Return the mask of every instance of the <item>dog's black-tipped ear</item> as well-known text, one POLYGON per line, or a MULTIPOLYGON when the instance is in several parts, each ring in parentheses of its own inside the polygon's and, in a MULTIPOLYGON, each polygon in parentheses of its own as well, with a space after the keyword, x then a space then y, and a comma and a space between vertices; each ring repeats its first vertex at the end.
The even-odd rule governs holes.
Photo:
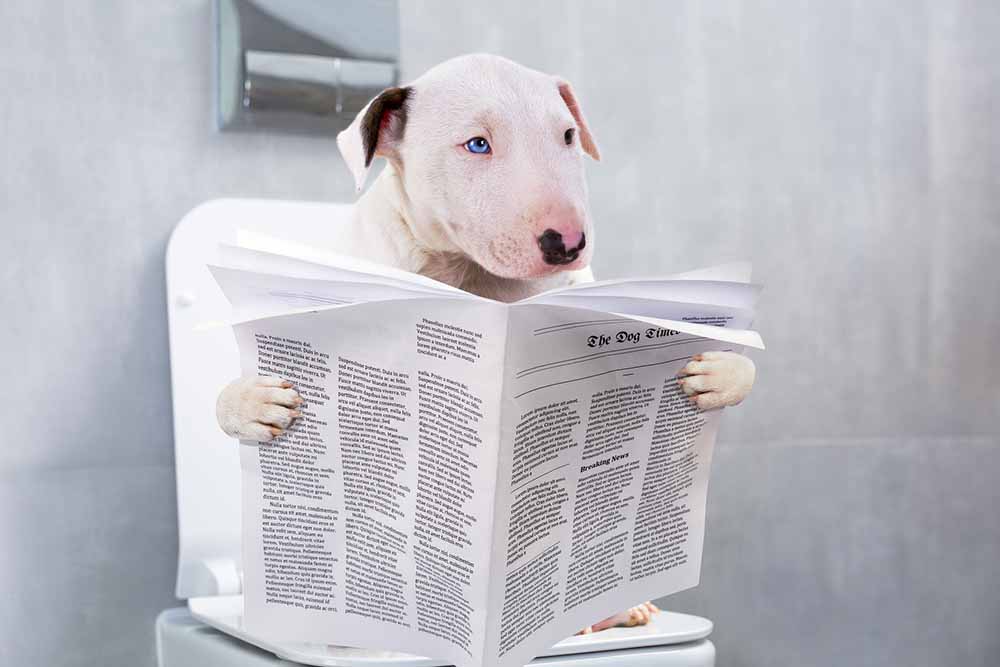
POLYGON ((396 148, 402 140, 406 125, 407 105, 412 96, 413 91, 411 87, 392 87, 384 90, 362 109, 348 128, 338 134, 337 145, 347 165, 354 177, 357 191, 362 189, 372 162, 376 156, 391 156, 396 148))
POLYGON ((567 107, 577 123, 580 142, 584 152, 596 161, 600 161, 600 151, 587 123, 580 104, 577 99, 570 83, 556 76, 556 82, 559 93, 567 107))

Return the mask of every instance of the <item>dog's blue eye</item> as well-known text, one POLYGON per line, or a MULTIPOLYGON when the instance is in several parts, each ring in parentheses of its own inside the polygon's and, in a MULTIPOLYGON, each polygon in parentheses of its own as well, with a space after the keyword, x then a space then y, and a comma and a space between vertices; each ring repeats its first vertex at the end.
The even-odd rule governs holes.
POLYGON ((474 137, 466 142, 464 145, 469 152, 477 154, 487 154, 491 152, 490 144, 484 137, 474 137))

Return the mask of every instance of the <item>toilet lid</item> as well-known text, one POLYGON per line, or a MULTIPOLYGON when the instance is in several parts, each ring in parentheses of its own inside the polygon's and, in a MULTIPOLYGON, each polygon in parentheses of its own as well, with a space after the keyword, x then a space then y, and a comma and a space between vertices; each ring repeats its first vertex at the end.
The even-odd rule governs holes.
POLYGON ((209 321, 226 321, 231 308, 206 267, 216 261, 219 243, 235 244, 239 229, 280 237, 288 235, 288 221, 294 221, 295 238, 304 243, 329 247, 332 227, 349 222, 353 209, 351 205, 268 200, 228 199, 207 202, 190 211, 176 226, 167 248, 166 269, 179 533, 178 572, 176 590, 178 598, 239 593, 241 565, 240 461, 236 442, 222 433, 215 418, 215 401, 220 390, 240 373, 238 352, 232 330, 229 326, 206 329, 195 328, 209 321))

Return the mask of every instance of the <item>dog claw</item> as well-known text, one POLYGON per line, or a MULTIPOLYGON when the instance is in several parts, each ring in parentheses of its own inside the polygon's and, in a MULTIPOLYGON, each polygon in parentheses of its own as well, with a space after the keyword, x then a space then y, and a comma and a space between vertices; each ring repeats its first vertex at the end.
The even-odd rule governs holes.
POLYGON ((716 351, 696 354, 678 373, 680 387, 692 403, 702 410, 707 410, 739 404, 749 393, 754 381, 755 371, 753 363, 749 358, 737 353, 716 351))
POLYGON ((217 418, 220 426, 226 434, 244 440, 265 442, 282 435, 294 420, 302 416, 298 409, 305 401, 296 391, 292 382, 273 377, 259 376, 242 378, 233 381, 220 392, 216 407, 217 418))

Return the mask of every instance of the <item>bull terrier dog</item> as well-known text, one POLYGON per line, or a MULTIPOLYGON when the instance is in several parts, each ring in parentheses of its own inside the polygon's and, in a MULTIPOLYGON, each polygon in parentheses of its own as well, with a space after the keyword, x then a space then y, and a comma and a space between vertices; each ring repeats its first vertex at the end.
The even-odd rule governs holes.
MULTIPOLYGON (((352 223, 339 230, 334 250, 424 275, 484 297, 510 303, 555 287, 594 280, 589 265, 594 248, 593 224, 589 213, 583 154, 599 161, 599 148, 570 82, 492 55, 466 55, 441 63, 407 86, 386 89, 373 99, 337 138, 338 146, 360 192, 375 157, 385 158, 388 164, 356 204, 352 223)), ((290 383, 279 378, 245 376, 224 387, 217 401, 217 418, 223 431, 234 438, 264 442, 278 436, 297 418, 302 400, 290 383)), ((710 352, 693 357, 682 370, 678 380, 691 401, 704 410, 739 404, 748 394, 756 375, 752 360, 732 352, 710 352)), ((658 609, 648 601, 584 629, 585 633, 620 625, 643 625, 658 609)))

